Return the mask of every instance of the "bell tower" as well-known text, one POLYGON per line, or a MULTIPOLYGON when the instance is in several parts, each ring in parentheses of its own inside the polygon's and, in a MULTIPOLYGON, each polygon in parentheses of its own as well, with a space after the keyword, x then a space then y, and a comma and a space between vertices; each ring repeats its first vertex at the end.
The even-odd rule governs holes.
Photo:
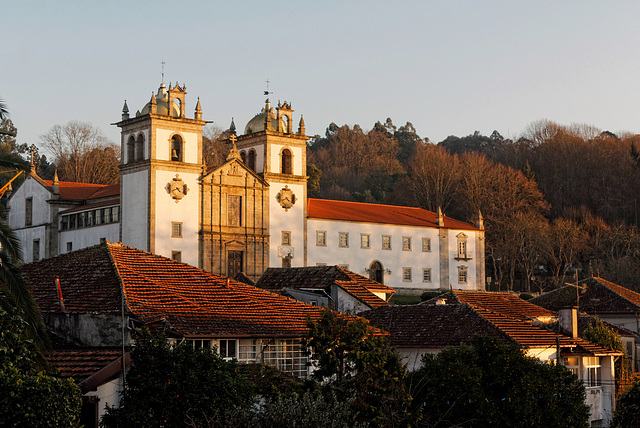
POLYGON ((304 123, 301 117, 297 132, 293 131, 293 110, 290 103, 279 101, 275 110, 271 107, 270 100, 266 99, 264 109, 246 124, 244 135, 238 136, 237 145, 241 157, 251 169, 262 176, 269 185, 268 209, 269 213, 269 267, 297 267, 306 266, 306 222, 307 202, 306 139, 304 123))
POLYGON ((194 119, 187 118, 185 112, 186 86, 176 82, 175 86, 162 84, 144 107, 131 118, 126 101, 122 114, 122 120, 114 124, 121 128, 121 163, 120 168, 121 222, 120 239, 124 244, 198 266, 198 237, 200 218, 199 180, 204 168, 202 153, 202 129, 206 122, 202 120, 202 113, 199 99, 196 105, 194 119))

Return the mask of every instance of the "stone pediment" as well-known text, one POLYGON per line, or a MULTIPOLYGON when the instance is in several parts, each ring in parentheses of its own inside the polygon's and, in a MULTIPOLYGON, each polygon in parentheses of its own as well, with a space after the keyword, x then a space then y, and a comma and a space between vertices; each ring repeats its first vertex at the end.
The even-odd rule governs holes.
POLYGON ((240 179, 244 180, 245 175, 249 175, 250 177, 255 179, 263 186, 268 186, 268 184, 261 176, 257 174, 238 159, 232 159, 209 171, 202 177, 202 181, 209 182, 213 180, 218 181, 221 175, 223 175, 223 183, 226 178, 230 185, 233 179, 240 179))

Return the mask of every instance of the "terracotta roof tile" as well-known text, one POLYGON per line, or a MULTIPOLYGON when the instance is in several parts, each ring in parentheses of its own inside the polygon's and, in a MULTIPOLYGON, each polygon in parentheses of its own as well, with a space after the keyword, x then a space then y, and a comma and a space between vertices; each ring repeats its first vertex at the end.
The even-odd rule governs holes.
POLYGON ((530 301, 544 307, 550 310, 557 311, 562 308, 578 305, 581 312, 594 313, 636 313, 640 312, 640 293, 638 293, 600 278, 594 277, 586 280, 577 291, 575 285, 570 284, 537 297, 530 301), (577 299, 579 294, 579 304, 577 299))
MULTIPOLYGON (((114 186, 109 186, 97 184, 75 182, 59 181, 60 198, 70 200, 84 200, 89 199, 93 195, 107 187, 111 188, 114 186)), ((53 186, 53 180, 41 180, 49 187, 53 186)), ((119 184, 118 187, 118 195, 119 193, 119 184)))
POLYGON ((513 343, 509 337, 482 317, 467 305, 456 304, 454 305, 423 305, 387 306, 360 313, 359 315, 369 320, 371 324, 389 333, 389 339, 392 345, 399 348, 413 348, 440 349, 470 342, 471 338, 477 334, 486 335, 497 338, 504 343, 513 343))
POLYGON ((54 350, 47 354, 46 358, 49 363, 60 372, 61 377, 66 378, 72 377, 78 383, 91 376, 110 363, 122 356, 122 349, 108 348, 80 348, 76 349, 62 349, 54 350))
POLYGON ((511 293, 499 292, 475 291, 468 291, 454 290, 452 292, 461 303, 466 303, 475 308, 480 307, 521 320, 543 318, 552 318, 556 316, 554 313, 540 306, 530 303, 511 293))
MULTIPOLYGON (((437 214, 420 208, 353 202, 308 198, 307 206, 309 218, 390 224, 401 225, 438 228, 437 221, 437 214)), ((444 216, 444 228, 468 230, 479 230, 474 225, 444 216)))
POLYGON ((121 301, 120 282, 106 245, 100 245, 24 265, 20 268, 25 277, 26 282, 42 312, 61 312, 61 307, 58 297, 58 292, 55 280, 59 277, 66 313, 88 313, 121 314, 121 301))
POLYGON ((347 292, 371 308, 387 305, 389 303, 372 293, 375 292, 392 294, 396 291, 391 288, 363 276, 337 266, 312 266, 308 267, 284 268, 268 268, 256 283, 256 287, 279 292, 285 288, 298 289, 320 289, 328 291, 331 286, 336 285, 342 288, 347 292))

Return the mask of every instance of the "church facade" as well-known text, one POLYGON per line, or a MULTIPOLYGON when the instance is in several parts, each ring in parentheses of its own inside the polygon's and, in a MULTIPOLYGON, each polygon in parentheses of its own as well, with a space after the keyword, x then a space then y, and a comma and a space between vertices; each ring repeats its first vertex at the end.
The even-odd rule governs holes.
POLYGON ((297 267, 335 264, 401 291, 414 292, 436 289, 482 290, 485 286, 484 233, 481 216, 474 225, 418 208, 315 199, 307 197, 306 155, 307 139, 303 118, 294 129, 293 110, 288 102, 279 103, 274 109, 267 98, 264 108, 247 123, 242 134, 229 137, 232 148, 226 161, 220 165, 204 165, 202 131, 205 124, 199 99, 192 119, 186 116, 186 86, 163 84, 142 109, 131 115, 125 102, 121 120, 115 124, 121 129, 120 186, 106 186, 42 180, 32 171, 8 199, 9 221, 22 243, 27 262, 95 245, 102 241, 121 242, 127 245, 181 261, 213 273, 232 277, 241 272, 254 281, 269 267, 297 267))

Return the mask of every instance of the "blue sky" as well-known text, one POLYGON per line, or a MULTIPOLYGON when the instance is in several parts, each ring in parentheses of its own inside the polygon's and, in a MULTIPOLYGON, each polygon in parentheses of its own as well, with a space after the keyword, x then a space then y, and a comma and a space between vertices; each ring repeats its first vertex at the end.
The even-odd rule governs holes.
POLYGON ((495 129, 506 136, 515 137, 533 122, 544 118, 564 124, 586 123, 605 130, 640 132, 640 24, 640 2, 552 1, 521 2, 507 1, 347 1, 343 2, 243 1, 230 2, 200 1, 169 2, 159 1, 87 1, 35 2, 26 0, 3 3, 3 60, 0 69, 0 97, 5 101, 18 131, 18 142, 38 143, 38 137, 53 126, 77 119, 98 126, 113 142, 119 142, 118 128, 109 124, 119 120, 124 99, 132 111, 142 108, 161 81, 161 61, 165 60, 165 81, 187 83, 187 111, 190 117, 199 96, 205 119, 226 128, 233 116, 239 129, 263 106, 265 79, 270 79, 271 101, 286 100, 293 104, 295 123, 303 113, 308 135, 323 134, 330 121, 369 128, 390 116, 397 126, 411 121, 420 135, 438 143, 449 135, 465 136, 477 130, 487 135, 495 129))

